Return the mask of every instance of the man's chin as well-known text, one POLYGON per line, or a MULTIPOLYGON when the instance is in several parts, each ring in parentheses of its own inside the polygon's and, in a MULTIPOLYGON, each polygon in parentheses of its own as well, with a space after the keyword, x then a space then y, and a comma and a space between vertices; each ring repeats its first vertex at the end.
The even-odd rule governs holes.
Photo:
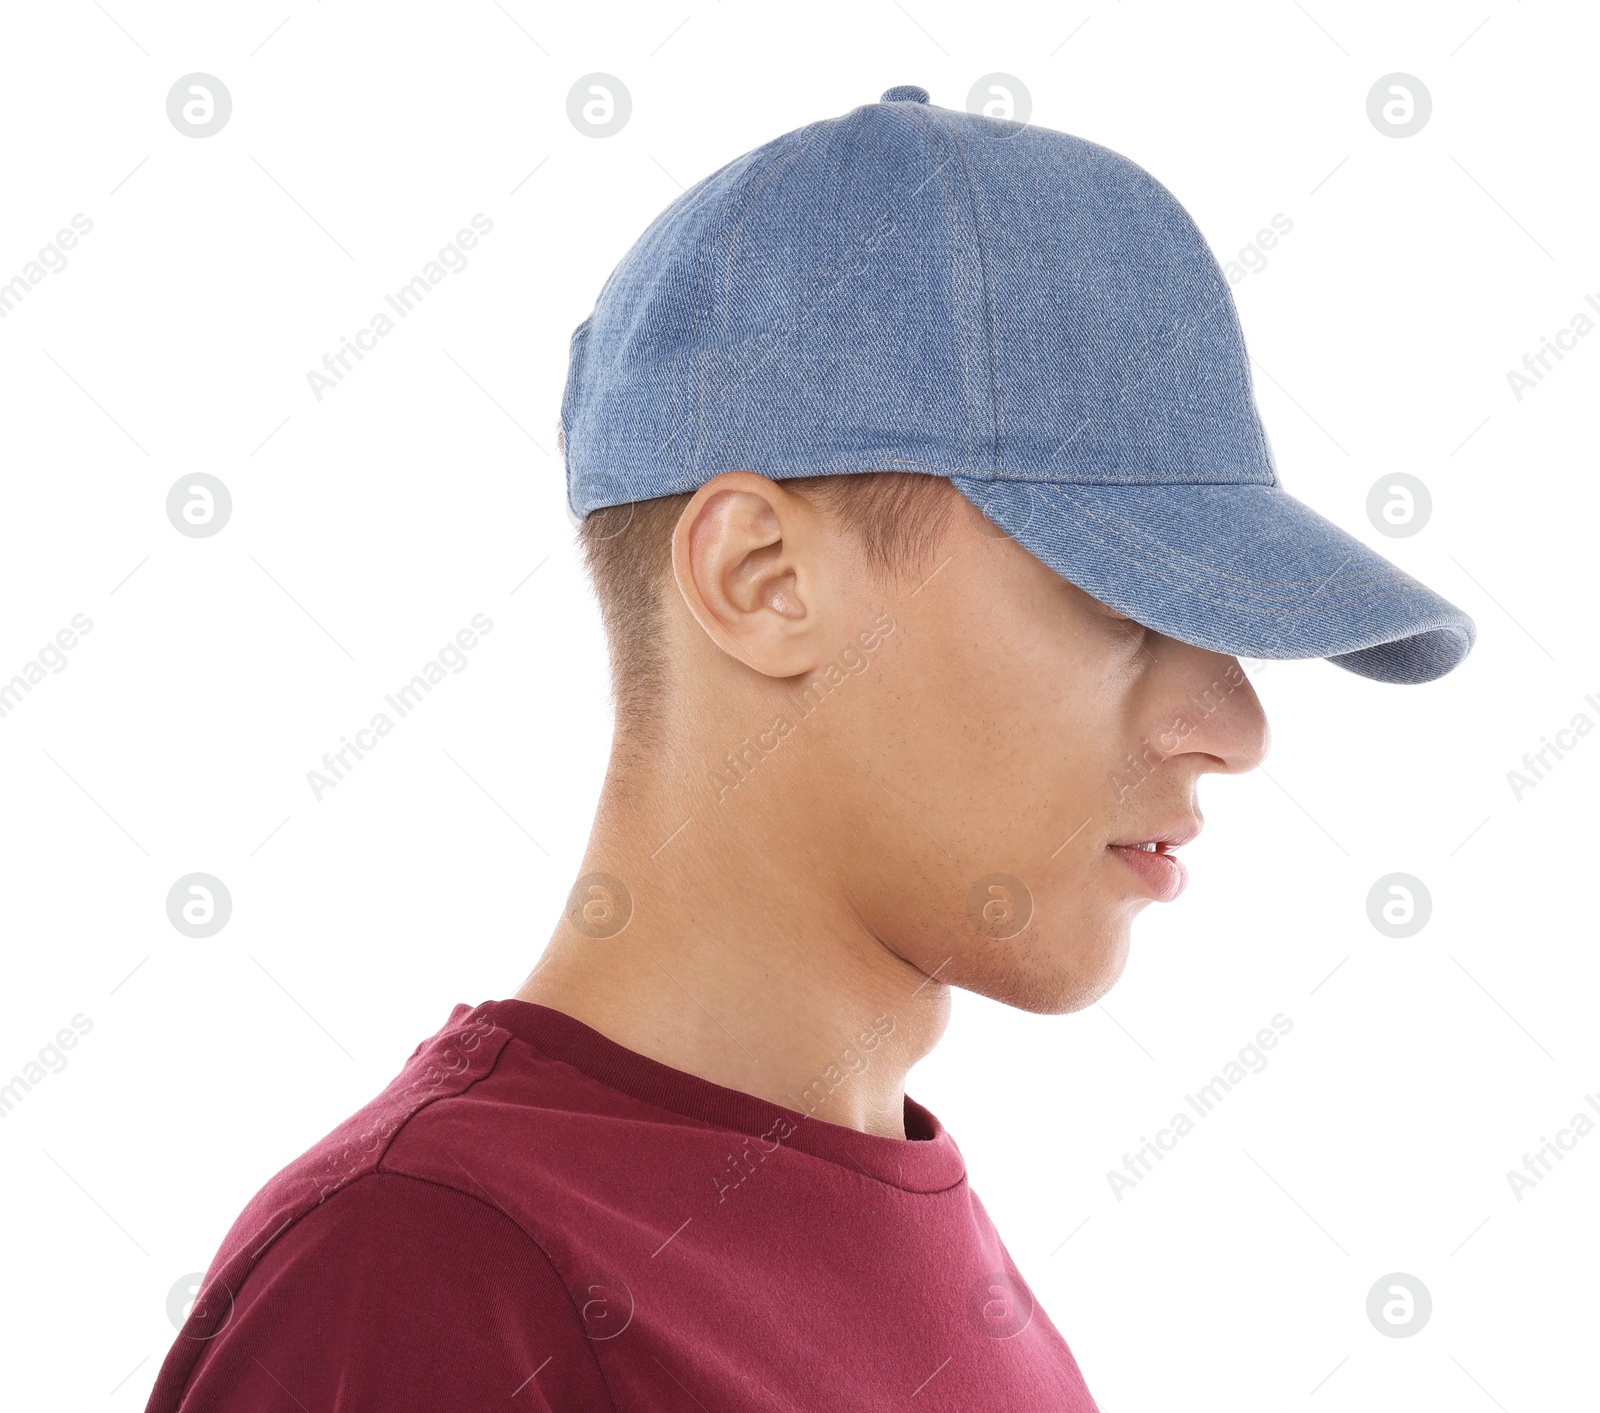
POLYGON ((991 980, 991 984, 980 989, 992 999, 1019 1010, 1042 1015, 1070 1014, 1092 1005, 1110 991, 1123 974, 1128 957, 1130 937, 1128 923, 1112 924, 1106 932, 1087 941, 1081 935, 1029 955, 1027 967, 991 980))

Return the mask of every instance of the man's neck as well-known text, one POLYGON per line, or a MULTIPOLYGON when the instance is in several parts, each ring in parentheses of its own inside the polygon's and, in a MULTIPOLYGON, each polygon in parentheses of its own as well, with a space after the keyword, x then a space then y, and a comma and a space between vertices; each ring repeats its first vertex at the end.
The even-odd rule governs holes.
POLYGON ((634 780, 624 789, 610 776, 580 875, 605 873, 627 886, 629 916, 621 931, 605 936, 621 916, 602 882, 589 937, 565 918, 516 998, 560 1010, 631 1050, 719 1085, 864 1132, 903 1138, 904 1076, 936 1044, 948 1020, 948 989, 890 951, 869 931, 851 905, 825 828, 807 830, 781 802, 794 799, 769 779, 767 790, 706 807, 706 796, 634 780))

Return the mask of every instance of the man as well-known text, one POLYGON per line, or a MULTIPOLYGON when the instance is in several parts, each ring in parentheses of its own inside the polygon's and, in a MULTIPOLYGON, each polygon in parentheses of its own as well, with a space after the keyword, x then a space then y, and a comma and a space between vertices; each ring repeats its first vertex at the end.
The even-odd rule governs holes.
POLYGON ((1135 914, 1183 889, 1177 850, 1200 830, 1199 777, 1251 769, 1267 750, 1264 714, 1235 657, 1319 657, 1385 682, 1438 678, 1471 649, 1471 620, 1282 491, 1251 399, 1248 365, 1225 280, 1181 206, 1133 163, 1073 137, 940 109, 907 86, 743 156, 681 197, 642 236, 575 335, 562 416, 569 491, 610 638, 617 710, 614 752, 584 865, 546 954, 514 998, 456 1009, 383 1094, 267 1185, 230 1232, 159 1379, 150 1409, 820 1410, 824 1409, 1093 1410, 1084 1378, 968 1187, 960 1151, 935 1117, 904 1094, 904 1075, 940 1038, 957 985, 1035 1013, 1081 1009, 1121 975, 1135 914))

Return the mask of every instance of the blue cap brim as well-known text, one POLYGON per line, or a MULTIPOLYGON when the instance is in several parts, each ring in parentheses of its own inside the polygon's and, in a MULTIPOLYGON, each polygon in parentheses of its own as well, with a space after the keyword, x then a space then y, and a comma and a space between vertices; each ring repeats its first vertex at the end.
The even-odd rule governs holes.
POLYGON ((955 485, 987 517, 1056 572, 1114 609, 1167 636, 1220 653, 1259 659, 1326 658, 1359 675, 1390 683, 1423 683, 1445 675, 1463 660, 1475 642, 1476 628, 1469 616, 1274 484, 1090 485, 953 477, 955 485))

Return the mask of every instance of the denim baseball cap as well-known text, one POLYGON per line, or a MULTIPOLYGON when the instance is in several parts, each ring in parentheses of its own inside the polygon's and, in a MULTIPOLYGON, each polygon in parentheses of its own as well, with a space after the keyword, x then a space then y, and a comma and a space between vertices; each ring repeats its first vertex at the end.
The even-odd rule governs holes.
POLYGON ((1066 579, 1148 628, 1214 651, 1254 658, 1327 658, 1358 674, 1387 682, 1426 682, 1447 673, 1469 653, 1476 631, 1469 616, 1283 490, 1253 399, 1248 359, 1227 281, 1186 210, 1145 170, 1110 150, 1062 132, 932 106, 923 88, 900 86, 840 117, 809 124, 739 157, 683 194, 652 223, 606 281, 592 314, 574 332, 561 418, 571 513, 692 491, 721 472, 746 469, 773 478, 897 471, 946 476, 992 522, 1066 579))

